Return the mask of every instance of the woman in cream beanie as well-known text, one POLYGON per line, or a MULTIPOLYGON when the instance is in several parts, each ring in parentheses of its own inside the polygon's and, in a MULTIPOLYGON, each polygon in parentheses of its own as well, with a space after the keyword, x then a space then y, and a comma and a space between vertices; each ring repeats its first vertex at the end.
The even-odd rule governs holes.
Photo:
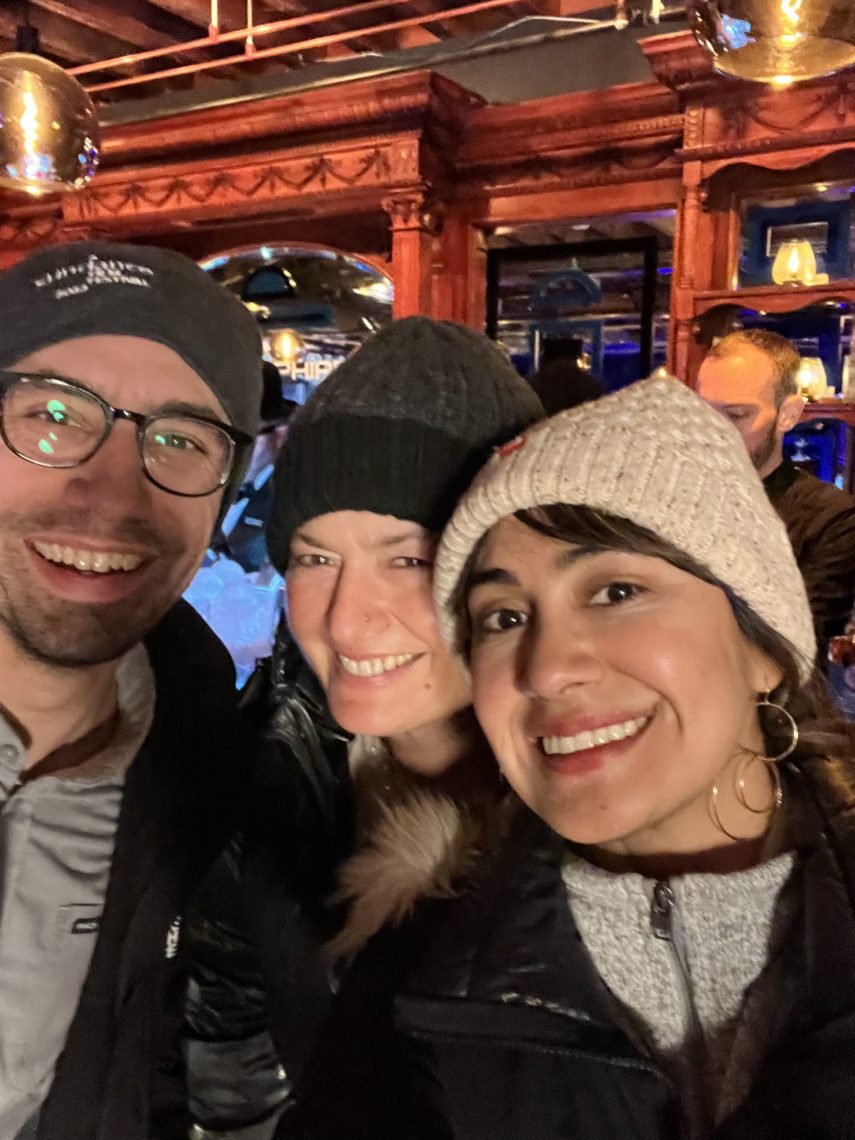
POLYGON ((497 451, 451 517, 436 560, 435 591, 446 636, 471 670, 476 712, 511 792, 505 833, 493 851, 461 854, 456 898, 418 904, 407 928, 365 950, 348 980, 329 1049, 284 1137, 416 1137, 423 1140, 829 1140, 855 1136, 855 743, 851 729, 835 719, 812 668, 815 649, 808 601, 785 533, 732 427, 677 381, 656 378, 538 424, 497 451), (371 1003, 388 1011, 388 1033, 360 1034, 371 1003), (338 1106, 337 1128, 324 1118, 322 1104, 338 1106), (341 1112, 353 1095, 359 1113, 341 1112))

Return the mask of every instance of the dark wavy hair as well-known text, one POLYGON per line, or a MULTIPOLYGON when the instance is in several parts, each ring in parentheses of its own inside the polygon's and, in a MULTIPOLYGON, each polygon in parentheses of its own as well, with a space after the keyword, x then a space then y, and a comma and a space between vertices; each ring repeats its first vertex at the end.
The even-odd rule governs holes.
MULTIPOLYGON (((770 699, 786 708, 799 726, 799 742, 789 761, 796 763, 808 760, 832 758, 848 759, 855 756, 855 728, 839 715, 830 697, 825 679, 817 667, 806 684, 801 681, 796 652, 790 643, 758 616, 747 603, 697 561, 651 531, 623 518, 586 507, 558 504, 517 512, 515 517, 536 532, 549 538, 595 550, 613 550, 659 558, 725 592, 742 635, 779 668, 782 674, 782 682, 770 695, 770 699)), ((485 534, 469 557, 452 600, 457 620, 460 646, 466 656, 472 638, 466 603, 469 580, 485 539, 485 534)), ((785 726, 770 721, 761 725, 769 755, 779 754, 790 743, 785 726)))

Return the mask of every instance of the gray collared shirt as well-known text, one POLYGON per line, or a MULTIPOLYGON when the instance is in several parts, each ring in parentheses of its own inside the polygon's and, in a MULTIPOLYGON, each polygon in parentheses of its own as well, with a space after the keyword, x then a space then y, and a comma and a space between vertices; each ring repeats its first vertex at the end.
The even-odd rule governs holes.
POLYGON ((18 788, 27 753, 6 719, 0 718, 0 1014, 0 1138, 16 1137, 38 1111, 50 1088, 54 1070, 72 1020, 94 948, 109 877, 125 773, 147 735, 153 718, 155 699, 154 679, 145 649, 140 644, 123 657, 117 675, 120 723, 111 745, 79 767, 38 778, 18 788))

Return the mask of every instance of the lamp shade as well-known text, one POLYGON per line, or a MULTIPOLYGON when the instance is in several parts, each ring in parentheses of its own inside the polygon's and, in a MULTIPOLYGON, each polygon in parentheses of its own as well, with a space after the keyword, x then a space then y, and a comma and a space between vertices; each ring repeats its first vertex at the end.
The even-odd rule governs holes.
POLYGON ((698 41, 711 52, 716 70, 734 77, 782 86, 832 73, 855 63, 855 4, 850 0, 691 0, 689 7, 690 24, 698 41))
POLYGON ((810 242, 805 239, 793 239, 783 243, 777 252, 772 268, 772 278, 777 285, 807 285, 824 284, 828 283, 828 274, 817 273, 816 256, 810 242))
POLYGON ((83 87, 59 66, 40 56, 19 52, 0 54, 0 186, 41 194, 82 188, 95 175, 100 155, 100 134, 95 106, 83 87))
POLYGON ((828 387, 827 374, 822 360, 817 357, 803 357, 797 375, 797 381, 800 395, 810 401, 823 399, 826 395, 828 387))

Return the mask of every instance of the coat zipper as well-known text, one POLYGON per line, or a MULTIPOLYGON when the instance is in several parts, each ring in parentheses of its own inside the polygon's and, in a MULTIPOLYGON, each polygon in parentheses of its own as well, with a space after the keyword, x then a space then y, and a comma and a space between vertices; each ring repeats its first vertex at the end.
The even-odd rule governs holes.
MULTIPOLYGON (((669 943, 678 974, 687 1017, 686 1049, 689 1055, 691 1065, 699 1081, 699 1089, 705 1086, 704 1075, 706 1068, 706 1044, 702 1025, 694 998, 693 988, 684 933, 673 888, 667 880, 659 880, 654 884, 650 915, 651 925, 655 937, 669 943)), ((704 1110, 708 1120, 714 1118, 707 1103, 704 1110)))
POLYGON ((651 908, 651 924, 655 937, 670 944, 674 961, 676 965, 688 1020, 690 1036, 703 1041, 702 1029, 695 1003, 684 935, 677 910, 676 899, 673 889, 667 880, 659 880, 654 884, 651 908))

